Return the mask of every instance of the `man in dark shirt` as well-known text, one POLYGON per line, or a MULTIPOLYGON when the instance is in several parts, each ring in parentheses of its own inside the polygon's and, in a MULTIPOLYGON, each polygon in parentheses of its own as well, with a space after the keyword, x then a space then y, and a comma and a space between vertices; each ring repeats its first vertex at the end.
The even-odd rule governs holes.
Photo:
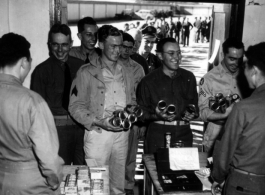
POLYGON ((84 63, 82 60, 69 56, 69 52, 72 45, 72 41, 70 28, 66 25, 54 24, 50 30, 48 43, 51 56, 45 61, 36 67, 32 75, 31 85, 31 89, 40 94, 45 99, 53 114, 58 133, 60 146, 59 149, 59 155, 65 160, 65 164, 69 165, 72 163, 76 165, 80 165, 84 163, 83 140, 84 130, 77 125, 68 114, 69 94, 72 81, 75 76, 77 71, 84 63))
POLYGON ((152 53, 151 53, 156 40, 156 31, 155 27, 151 26, 147 26, 146 28, 142 30, 143 41, 139 49, 139 54, 146 59, 148 66, 148 72, 150 72, 157 68, 161 66, 161 62, 157 56, 152 53))
POLYGON ((204 43, 205 40, 204 39, 206 38, 207 28, 206 30, 207 26, 206 16, 203 21, 201 23, 201 43, 204 43))
POLYGON ((189 46, 189 41, 190 31, 193 27, 193 25, 189 22, 189 18, 186 18, 184 17, 182 25, 182 29, 183 41, 183 46, 185 47, 186 45, 189 46))
POLYGON ((175 30, 175 39, 177 39, 177 41, 180 45, 180 34, 182 27, 182 25, 180 21, 180 19, 179 17, 177 23, 176 21, 175 30))
POLYGON ((171 140, 174 142, 181 140, 186 147, 192 147, 192 138, 193 138, 189 123, 191 119, 195 118, 195 113, 189 113, 185 111, 188 104, 193 104, 198 109, 198 96, 196 88, 196 80, 194 75, 190 72, 179 67, 181 59, 181 53, 179 45, 174 38, 165 38, 160 41, 157 46, 157 51, 158 57, 162 60, 163 65, 146 76, 144 77, 138 86, 137 95, 137 103, 143 108, 144 113, 141 119, 144 121, 149 122, 146 138, 145 147, 145 153, 150 154, 154 153, 159 148, 164 146, 164 134, 167 132, 171 132, 172 136, 171 140), (173 104, 177 110, 172 114, 168 114, 166 109, 162 111, 158 109, 157 105, 160 100, 164 100, 167 105, 173 104))
POLYGON ((224 133, 221 139, 216 141, 213 158, 213 168, 212 177, 214 181, 212 188, 212 193, 215 194, 217 186, 221 186, 225 180, 224 193, 222 194, 244 194, 249 195, 254 194, 261 195, 265 194, 265 187, 264 183, 265 177, 265 168, 264 164, 265 156, 265 141, 264 143, 265 133, 264 129, 265 123, 265 74, 265 42, 249 47, 245 54, 245 63, 244 72, 250 88, 255 89, 251 96, 235 104, 232 111, 229 116, 226 123, 224 133))
POLYGON ((89 63, 93 58, 97 58, 100 53, 100 49, 99 48, 95 48, 95 46, 97 42, 97 35, 98 27, 96 22, 93 18, 89 17, 86 17, 78 21, 78 38, 79 38, 81 42, 81 46, 71 48, 69 55, 80 59, 84 61, 85 63, 89 63))

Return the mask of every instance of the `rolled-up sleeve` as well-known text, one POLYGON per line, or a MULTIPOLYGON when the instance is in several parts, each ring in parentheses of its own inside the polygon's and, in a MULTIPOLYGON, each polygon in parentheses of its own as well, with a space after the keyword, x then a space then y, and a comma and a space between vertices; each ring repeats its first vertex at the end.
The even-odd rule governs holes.
POLYGON ((51 188, 56 189, 60 184, 62 177, 62 168, 63 162, 62 158, 58 156, 59 146, 58 135, 52 114, 48 107, 47 103, 44 100, 38 99, 30 103, 32 107, 31 112, 31 127, 28 135, 32 143, 34 152, 38 160, 39 167, 42 173, 46 179, 48 184, 51 188))

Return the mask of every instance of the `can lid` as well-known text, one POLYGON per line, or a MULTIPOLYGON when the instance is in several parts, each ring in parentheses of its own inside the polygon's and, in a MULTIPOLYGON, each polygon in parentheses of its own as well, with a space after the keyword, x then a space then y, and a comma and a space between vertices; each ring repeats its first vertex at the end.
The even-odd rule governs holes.
POLYGON ((167 132, 164 134, 168 135, 171 135, 171 132, 167 132))

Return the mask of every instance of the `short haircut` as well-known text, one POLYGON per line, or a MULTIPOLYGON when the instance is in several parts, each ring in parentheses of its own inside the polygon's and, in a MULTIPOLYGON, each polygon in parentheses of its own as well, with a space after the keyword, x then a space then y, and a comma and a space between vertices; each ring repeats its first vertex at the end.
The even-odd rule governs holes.
POLYGON ((247 56, 248 62, 249 67, 253 67, 255 65, 257 67, 262 71, 263 75, 265 75, 265 42, 261 42, 261 43, 251 46, 250 45, 248 49, 245 53, 246 58, 247 56))
POLYGON ((29 61, 30 57, 30 50, 29 50, 31 45, 30 44, 23 36, 13 33, 7 33, 0 38, 0 67, 3 68, 7 66, 7 65, 12 66, 16 64, 18 60, 22 58, 22 57, 26 57, 29 61))
POLYGON ((229 37, 231 38, 226 39, 222 45, 223 49, 223 51, 224 55, 228 53, 229 52, 229 48, 243 49, 244 51, 244 46, 243 42, 238 40, 238 39, 234 37, 229 37))
POLYGON ((69 36, 70 40, 72 43, 71 31, 69 27, 67 25, 63 24, 54 24, 51 28, 48 35, 48 42, 50 43, 52 40, 52 34, 59 33, 61 33, 65 35, 66 36, 70 35, 69 36))
POLYGON ((85 24, 92 25, 97 25, 96 21, 91 17, 85 17, 79 20, 77 25, 78 29, 78 33, 82 33, 84 30, 84 26, 85 24))
POLYGON ((123 39, 123 43, 124 41, 131 42, 132 42, 134 46, 135 41, 133 37, 129 34, 127 33, 123 33, 122 35, 123 39))
POLYGON ((99 42, 104 42, 108 37, 109 36, 122 36, 122 35, 119 30, 115 27, 114 27, 111 25, 103 25, 103 26, 99 28, 98 33, 98 38, 99 42))
POLYGON ((176 39, 168 37, 168 38, 161 39, 158 43, 156 48, 156 52, 163 52, 163 48, 165 44, 169 42, 173 43, 177 43, 176 39))

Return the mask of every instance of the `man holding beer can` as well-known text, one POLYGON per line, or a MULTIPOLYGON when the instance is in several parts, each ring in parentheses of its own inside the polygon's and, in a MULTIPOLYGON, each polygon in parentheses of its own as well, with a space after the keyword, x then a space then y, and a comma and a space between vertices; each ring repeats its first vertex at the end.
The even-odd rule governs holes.
POLYGON ((207 128, 204 135, 204 139, 203 143, 205 151, 211 156, 214 144, 215 141, 233 107, 234 104, 229 105, 224 103, 225 98, 229 100, 231 98, 226 96, 237 94, 241 97, 241 92, 238 85, 237 77, 239 73, 239 68, 242 64, 244 51, 244 46, 242 42, 238 41, 234 38, 229 38, 222 44, 223 50, 223 54, 222 52, 223 59, 219 65, 215 67, 210 71, 202 78, 200 82, 199 101, 200 115, 202 120, 208 122, 207 128))
POLYGON ((178 141, 183 141, 185 147, 191 147, 193 139, 192 133, 190 127, 189 121, 195 118, 196 113, 186 112, 188 104, 193 104, 198 109, 198 97, 196 87, 196 80, 194 75, 190 72, 179 67, 181 60, 181 51, 179 45, 174 38, 164 38, 166 39, 161 39, 157 45, 157 55, 163 63, 163 65, 143 78, 138 86, 137 95, 138 106, 139 104, 144 111, 141 119, 149 123, 148 129, 146 134, 145 149, 145 154, 153 154, 158 148, 166 146, 164 136, 166 132, 171 133, 171 142, 172 144, 178 141))

